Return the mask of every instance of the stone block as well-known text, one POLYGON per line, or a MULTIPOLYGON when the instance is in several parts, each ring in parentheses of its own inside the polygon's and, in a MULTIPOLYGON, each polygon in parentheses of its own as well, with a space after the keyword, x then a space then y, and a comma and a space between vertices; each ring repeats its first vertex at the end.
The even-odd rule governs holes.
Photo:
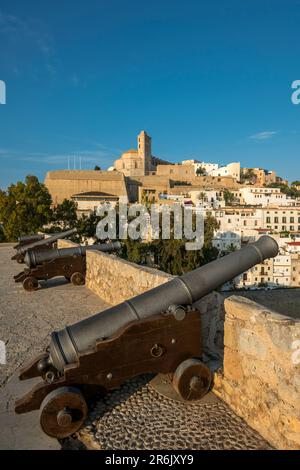
POLYGON ((239 337, 239 351, 242 353, 247 354, 255 358, 262 359, 267 359, 268 349, 266 343, 253 331, 249 329, 241 329, 239 337))
POLYGON ((225 377, 236 382, 238 382, 242 380, 243 376, 243 371, 241 365, 241 360, 240 356, 238 352, 226 347, 225 346, 224 353, 224 373, 225 377))

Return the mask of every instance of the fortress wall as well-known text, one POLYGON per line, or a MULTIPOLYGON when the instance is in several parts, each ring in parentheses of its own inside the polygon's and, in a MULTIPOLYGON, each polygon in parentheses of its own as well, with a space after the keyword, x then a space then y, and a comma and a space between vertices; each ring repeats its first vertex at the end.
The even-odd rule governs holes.
POLYGON ((300 449, 300 320, 282 315, 250 300, 239 296, 232 296, 225 300, 224 349, 224 360, 223 369, 215 374, 214 391, 217 395, 229 404, 231 408, 266 439, 278 449, 300 449))
POLYGON ((93 191, 102 192, 119 196, 128 196, 125 178, 121 173, 115 172, 109 172, 77 170, 64 170, 60 171, 48 172, 45 179, 45 184, 51 195, 54 204, 59 204, 65 199, 69 199, 74 195, 80 193, 93 191))

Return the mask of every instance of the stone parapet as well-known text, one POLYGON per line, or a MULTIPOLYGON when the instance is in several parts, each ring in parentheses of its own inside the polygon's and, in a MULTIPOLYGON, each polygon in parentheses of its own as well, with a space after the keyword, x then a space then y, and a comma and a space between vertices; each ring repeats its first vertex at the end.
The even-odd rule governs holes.
POLYGON ((249 425, 259 432, 262 436, 279 449, 300 449, 300 320, 279 314, 248 299, 237 296, 233 296, 225 300, 224 351, 224 358, 223 369, 215 373, 214 391, 219 397, 226 401, 237 414, 245 419, 249 425))

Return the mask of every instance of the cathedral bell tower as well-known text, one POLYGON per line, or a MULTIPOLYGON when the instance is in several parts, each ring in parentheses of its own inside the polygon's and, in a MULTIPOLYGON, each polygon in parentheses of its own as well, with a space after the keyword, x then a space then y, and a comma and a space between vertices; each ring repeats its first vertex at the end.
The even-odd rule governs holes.
POLYGON ((139 157, 143 159, 143 163, 144 173, 146 175, 152 170, 151 157, 151 137, 147 135, 148 134, 144 131, 140 131, 142 132, 138 135, 138 153, 139 157))

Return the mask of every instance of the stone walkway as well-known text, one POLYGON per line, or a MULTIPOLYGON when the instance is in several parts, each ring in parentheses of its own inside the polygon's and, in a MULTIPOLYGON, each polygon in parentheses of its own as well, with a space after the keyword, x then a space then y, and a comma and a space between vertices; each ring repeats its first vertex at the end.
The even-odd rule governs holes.
MULTIPOLYGON (((89 448, 111 450, 131 449, 166 450, 170 449, 211 450, 227 450, 231 449, 240 450, 264 450, 271 449, 270 445, 241 419, 234 414, 225 403, 220 400, 211 392, 196 404, 187 404, 179 401, 175 401, 160 394, 153 388, 150 376, 141 376, 127 382, 119 389, 105 396, 102 400, 97 402, 90 414, 85 427, 78 434, 79 440, 89 448)), ((67 447, 68 441, 63 444, 67 447)))
POLYGON ((211 393, 197 404, 188 405, 169 399, 157 392, 149 382, 150 376, 139 377, 131 380, 115 391, 108 394, 102 399, 97 401, 91 409, 84 427, 73 437, 60 442, 45 435, 39 428, 39 411, 21 415, 15 415, 13 409, 15 398, 24 394, 27 389, 32 387, 32 383, 18 381, 17 372, 20 366, 31 357, 39 353, 49 342, 49 335, 54 329, 58 329, 104 309, 108 306, 104 301, 84 287, 75 287, 60 279, 50 281, 40 290, 30 293, 24 291, 21 284, 15 284, 12 277, 21 270, 22 266, 10 260, 13 253, 12 245, 1 244, 0 252, 0 339, 6 343, 7 351, 7 365, 0 365, 0 432, 0 449, 57 449, 61 448, 118 449, 270 449, 268 443, 211 393))

